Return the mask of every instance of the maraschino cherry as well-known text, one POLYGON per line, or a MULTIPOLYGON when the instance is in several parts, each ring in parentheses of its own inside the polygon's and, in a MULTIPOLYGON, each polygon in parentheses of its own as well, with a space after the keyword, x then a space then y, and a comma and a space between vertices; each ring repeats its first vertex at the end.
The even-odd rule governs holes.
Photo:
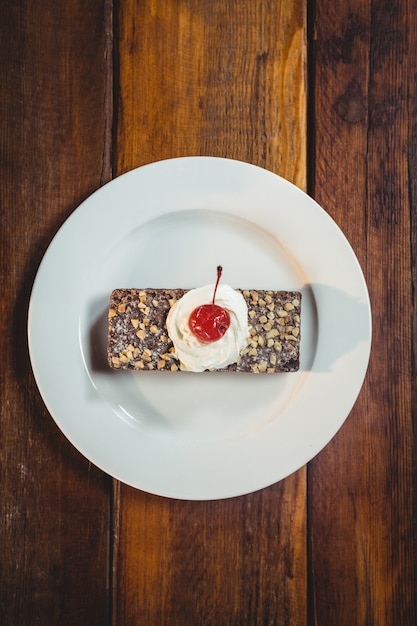
POLYGON ((217 341, 223 337, 230 325, 230 316, 227 310, 222 307, 215 304, 215 298, 222 271, 222 266, 217 266, 217 279, 214 290, 212 302, 208 304, 201 305, 192 311, 189 320, 189 326, 192 333, 203 343, 211 343, 217 341))

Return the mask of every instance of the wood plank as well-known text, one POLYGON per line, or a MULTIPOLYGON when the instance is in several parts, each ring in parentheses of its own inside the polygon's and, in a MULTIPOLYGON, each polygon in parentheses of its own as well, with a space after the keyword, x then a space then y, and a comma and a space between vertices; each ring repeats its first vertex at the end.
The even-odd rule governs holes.
POLYGON ((194 0, 187 2, 165 2, 163 8, 156 2, 149 0, 136 7, 134 2, 128 0, 121 4, 118 20, 120 99, 115 103, 118 110, 116 161, 115 166, 118 174, 143 164, 170 157, 190 155, 213 155, 249 161, 278 173, 304 189, 306 184, 306 88, 305 79, 306 45, 305 3, 289 2, 272 4, 262 1, 253 6, 234 0, 211 2, 206 8, 194 0))
POLYGON ((105 55, 107 46, 105 4, 101 1, 62 3, 52 0, 36 3, 24 1, 0 5, 1 77, 1 146, 2 160, 0 189, 2 212, 0 256, 2 269, 1 326, 0 334, 2 341, 0 447, 1 462, 0 601, 0 622, 17 626, 30 624, 101 625, 108 623, 110 481, 104 474, 93 467, 70 445, 55 425, 45 408, 35 384, 29 363, 26 328, 30 291, 41 257, 57 229, 78 203, 110 177, 110 144, 105 139, 109 118, 104 106, 110 88, 105 55))
POLYGON ((416 551, 412 504, 415 491, 416 463, 414 454, 412 376, 415 371, 415 338, 407 317, 413 309, 411 272, 410 242, 412 225, 415 231, 416 195, 410 193, 416 178, 416 47, 417 9, 413 3, 369 2, 354 0, 348 2, 317 2, 315 20, 315 152, 314 195, 346 233, 358 255, 368 282, 373 308, 374 336, 370 366, 365 386, 355 407, 341 431, 309 467, 309 521, 311 552, 312 624, 347 624, 410 625, 416 623, 414 562, 416 551))
MULTIPOLYGON (((121 4, 117 16, 120 95, 117 105, 117 136, 115 169, 118 174, 137 166, 160 159, 189 155, 212 155, 243 159, 277 172, 304 187, 306 178, 305 107, 305 2, 286 3, 219 1, 204 3, 193 1, 160 3, 150 0, 139 3, 127 0, 121 4)), ((299 626, 306 622, 306 553, 305 469, 263 491, 235 499, 211 502, 186 502, 161 498, 119 485, 113 623, 118 624, 166 624, 172 626, 190 624, 291 624, 299 626)))

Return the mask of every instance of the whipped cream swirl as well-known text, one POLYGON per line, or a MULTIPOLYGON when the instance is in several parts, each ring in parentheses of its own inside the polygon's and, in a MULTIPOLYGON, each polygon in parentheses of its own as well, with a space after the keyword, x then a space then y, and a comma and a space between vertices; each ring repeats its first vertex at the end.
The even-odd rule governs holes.
POLYGON ((214 285, 210 285, 190 290, 172 306, 168 314, 166 322, 169 335, 173 343, 177 357, 182 365, 182 369, 195 372, 201 372, 205 370, 212 370, 221 369, 237 361, 241 351, 247 345, 249 336, 248 311, 246 303, 241 293, 222 283, 217 290, 215 304, 222 307, 228 311, 230 316, 230 326, 222 338, 210 343, 203 343, 191 332, 189 325, 189 319, 192 312, 201 305, 210 303, 213 297, 214 285))

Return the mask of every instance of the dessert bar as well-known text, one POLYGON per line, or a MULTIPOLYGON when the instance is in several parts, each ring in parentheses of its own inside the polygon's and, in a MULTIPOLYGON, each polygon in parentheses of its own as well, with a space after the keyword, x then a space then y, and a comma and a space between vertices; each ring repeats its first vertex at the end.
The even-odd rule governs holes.
MULTIPOLYGON (((184 369, 175 354, 175 349, 167 331, 166 320, 170 308, 188 291, 183 289, 115 289, 110 296, 108 336, 108 361, 111 368, 118 369, 147 371, 154 370, 177 372, 184 369)), ((299 368, 301 293, 297 291, 247 290, 235 290, 242 294, 247 304, 249 332, 247 346, 241 351, 237 361, 218 371, 262 373, 296 372, 299 368)))

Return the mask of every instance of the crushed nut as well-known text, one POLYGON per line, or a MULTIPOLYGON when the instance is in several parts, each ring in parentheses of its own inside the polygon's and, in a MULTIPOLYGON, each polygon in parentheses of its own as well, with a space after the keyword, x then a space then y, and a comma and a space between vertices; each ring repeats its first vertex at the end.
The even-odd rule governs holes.
POLYGON ((277 329, 272 329, 267 332, 266 337, 268 339, 274 338, 274 337, 278 336, 279 333, 277 329))
POLYGON ((297 338, 292 335, 284 334, 282 338, 285 340, 290 341, 295 341, 296 339, 297 338))

